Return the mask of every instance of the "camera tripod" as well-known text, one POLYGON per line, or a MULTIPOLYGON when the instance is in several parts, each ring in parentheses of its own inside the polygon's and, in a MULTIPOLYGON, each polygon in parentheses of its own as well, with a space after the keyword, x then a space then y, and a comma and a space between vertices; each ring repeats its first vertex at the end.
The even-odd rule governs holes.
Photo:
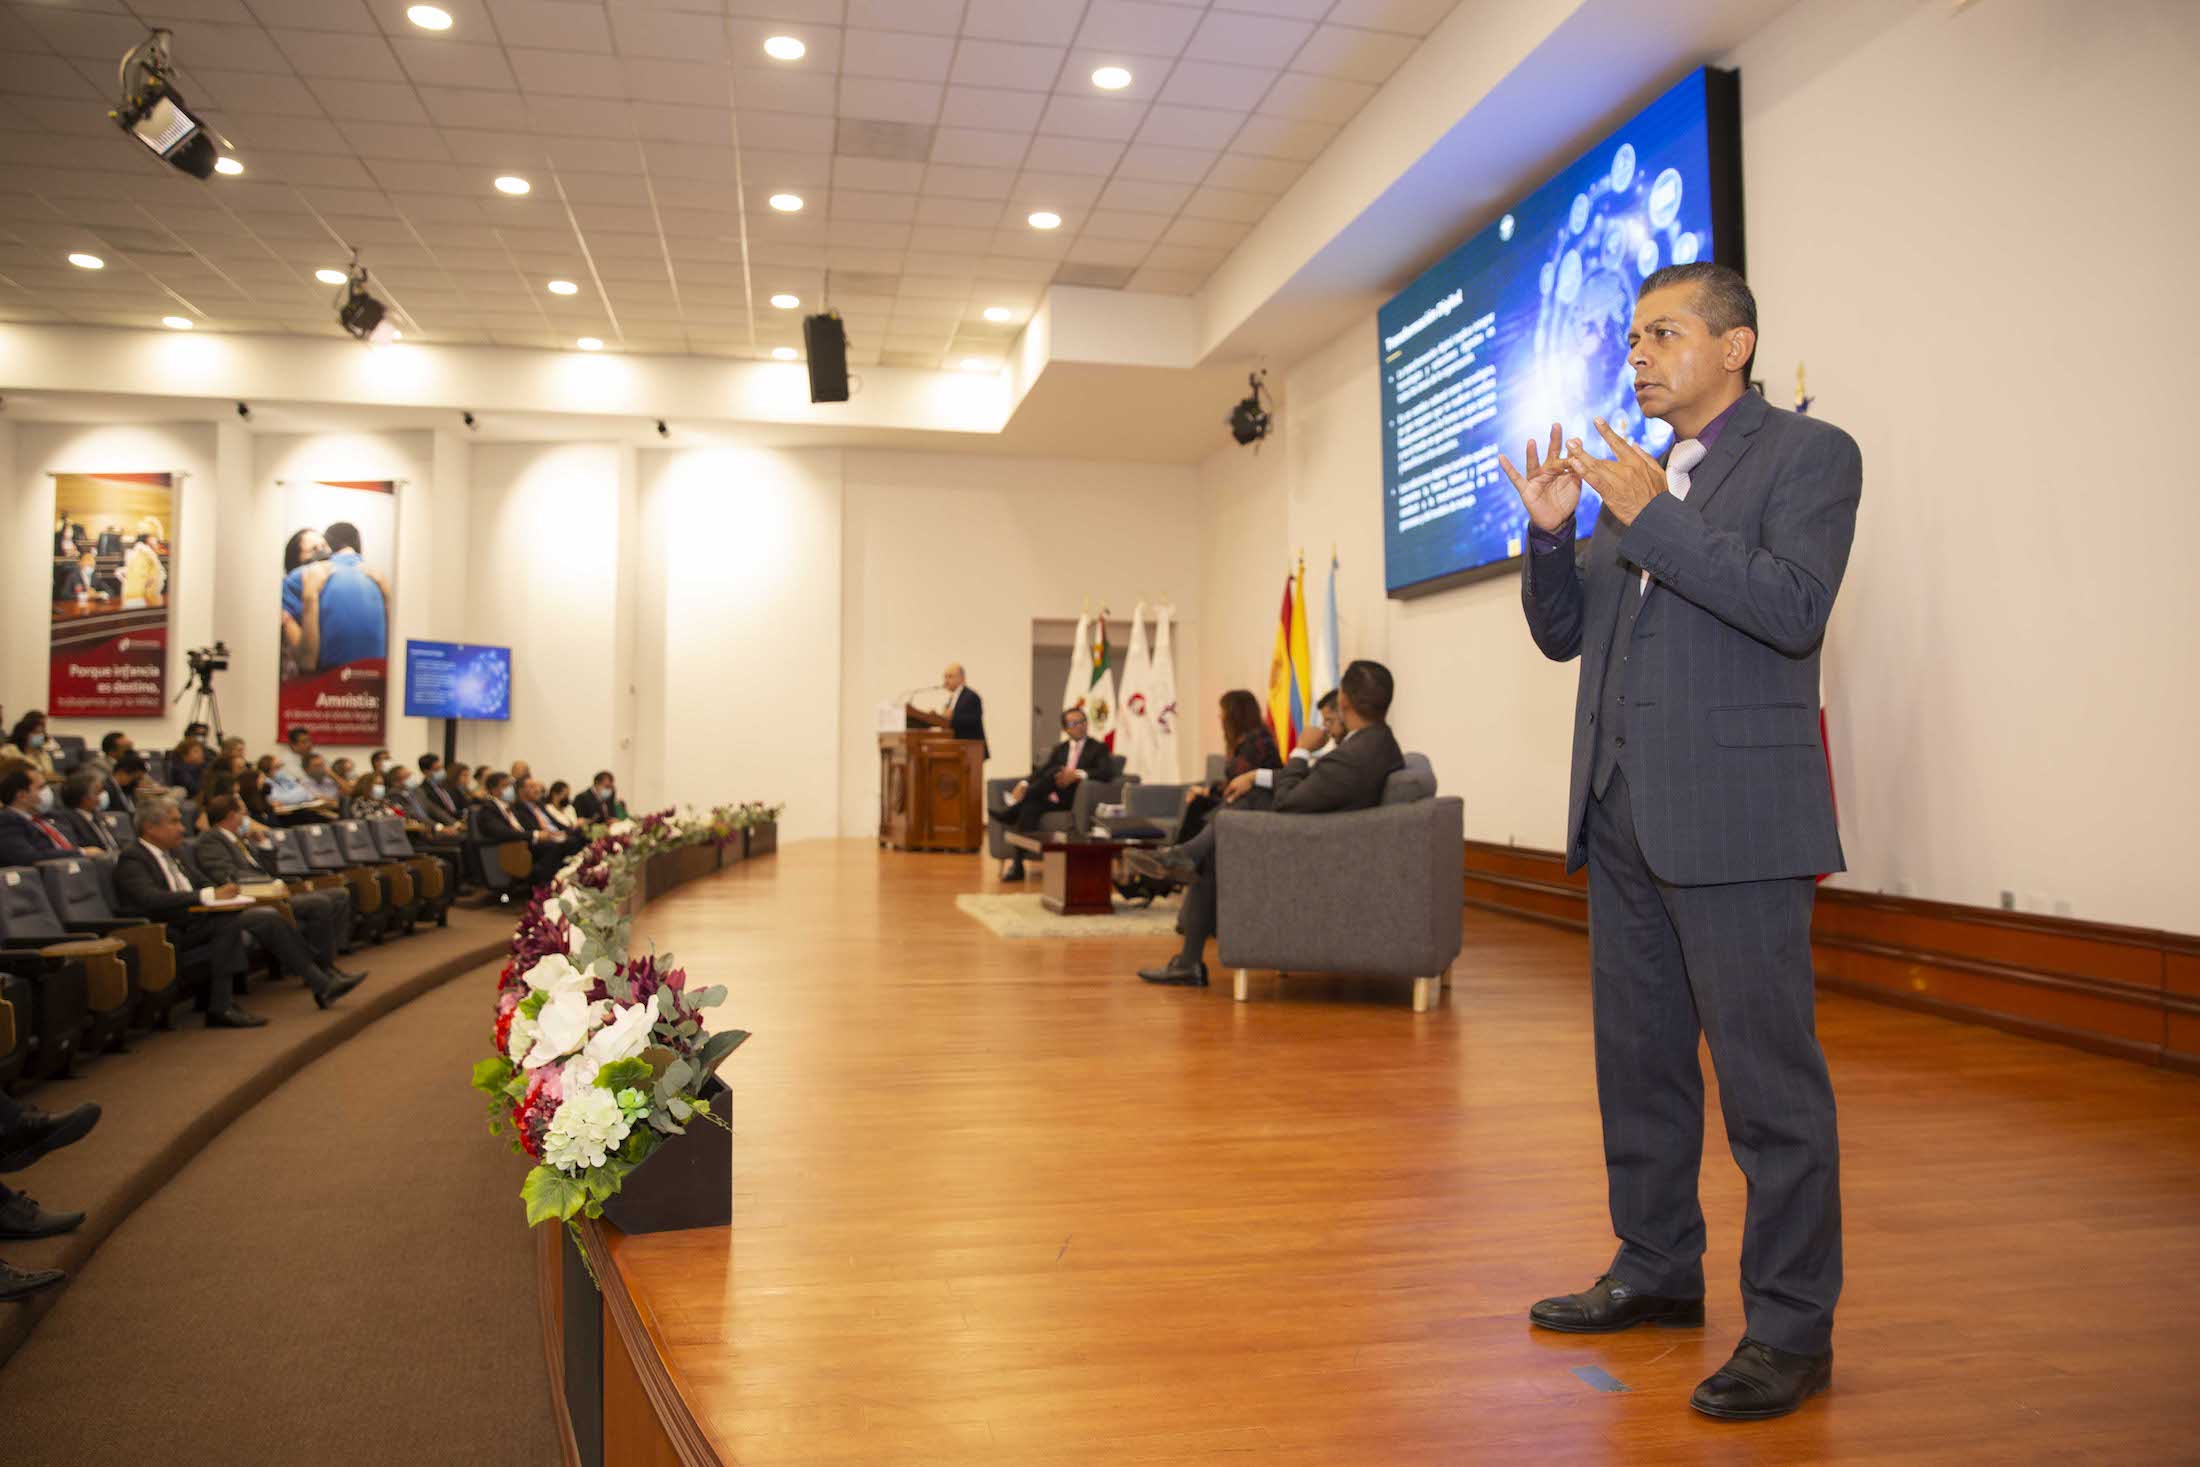
POLYGON ((188 676, 186 685, 171 702, 180 703, 186 695, 194 695, 186 721, 187 725, 205 721, 214 732, 216 749, 224 735, 219 700, 213 686, 214 669, 209 667, 196 670, 188 676))

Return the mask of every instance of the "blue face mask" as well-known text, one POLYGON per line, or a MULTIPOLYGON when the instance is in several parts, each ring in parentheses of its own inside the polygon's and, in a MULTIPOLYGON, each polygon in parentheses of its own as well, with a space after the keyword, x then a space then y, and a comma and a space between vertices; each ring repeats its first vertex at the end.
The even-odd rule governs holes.
POLYGON ((514 802, 516 795, 513 787, 508 784, 499 790, 497 797, 503 803, 510 804, 514 802))
POLYGON ((442 784, 445 780, 445 771, 438 767, 427 775, 428 781, 435 784, 442 784))
POLYGON ((37 750, 42 748, 46 741, 46 735, 42 732, 35 732, 27 736, 28 749, 37 750))

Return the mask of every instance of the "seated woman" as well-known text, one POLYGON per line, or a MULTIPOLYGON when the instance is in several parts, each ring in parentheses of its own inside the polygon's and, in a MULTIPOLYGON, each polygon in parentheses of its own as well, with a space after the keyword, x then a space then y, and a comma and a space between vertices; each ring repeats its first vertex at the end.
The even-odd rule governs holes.
POLYGON ((1279 770, 1283 763, 1273 733, 1267 728, 1259 702, 1251 691, 1239 689, 1224 693, 1219 705, 1224 747, 1229 753, 1223 781, 1208 785, 1196 785, 1187 790, 1186 808, 1177 843, 1188 842, 1203 829, 1213 812, 1224 802, 1228 783, 1261 770, 1279 770))
POLYGON ((543 808, 551 820, 566 830, 579 829, 580 820, 572 805, 570 786, 567 781, 560 780, 553 783, 548 790, 543 808))
POLYGON ((193 798, 197 797, 208 766, 206 747, 200 739, 186 736, 171 752, 168 764, 169 780, 173 786, 193 798))
POLYGON ((407 811, 389 800, 389 791, 383 775, 369 768, 348 783, 347 789, 349 818, 368 820, 380 818, 407 818, 407 811))
POLYGON ((245 806, 250 819, 271 828, 280 823, 269 799, 264 771, 256 766, 247 768, 238 775, 235 789, 245 806))
POLYGON ((46 718, 42 710, 30 709, 18 720, 10 731, 6 743, 0 746, 0 757, 17 756, 34 769, 50 784, 58 779, 46 726, 46 718))

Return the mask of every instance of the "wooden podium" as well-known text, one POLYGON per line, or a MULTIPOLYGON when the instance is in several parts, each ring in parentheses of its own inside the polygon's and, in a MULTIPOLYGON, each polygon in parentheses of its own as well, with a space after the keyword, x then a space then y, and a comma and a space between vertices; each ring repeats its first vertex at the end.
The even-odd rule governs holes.
POLYGON ((957 740, 939 730, 925 730, 879 734, 880 778, 879 844, 892 849, 975 852, 982 846, 985 818, 983 772, 984 746, 978 741, 957 740))

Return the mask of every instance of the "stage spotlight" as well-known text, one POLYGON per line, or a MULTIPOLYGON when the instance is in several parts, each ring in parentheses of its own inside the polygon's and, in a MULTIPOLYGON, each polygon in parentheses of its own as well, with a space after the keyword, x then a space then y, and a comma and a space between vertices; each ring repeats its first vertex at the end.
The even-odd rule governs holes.
POLYGON ((241 420, 250 421, 252 414, 248 403, 238 400, 235 404, 235 413, 241 420))
POLYGON ((189 109, 172 81, 169 48, 172 32, 156 27, 145 41, 124 55, 119 66, 120 101, 108 114, 119 126, 164 161, 198 179, 206 179, 214 171, 219 153, 215 137, 189 109))
POLYGON ((1235 441, 1242 446, 1254 444, 1265 438, 1271 430, 1272 416, 1263 402, 1265 371, 1249 374, 1250 394, 1235 406, 1228 421, 1235 441))
POLYGON ((368 271, 355 260, 344 284, 344 293, 338 304, 338 320, 345 330, 356 338, 372 345, 386 344, 401 339, 401 334, 388 314, 387 307, 368 290, 368 271))
POLYGON ((665 438, 669 438, 669 430, 665 420, 657 420, 655 424, 655 430, 658 436, 665 438))
POLYGON ((225 154, 217 158, 214 167, 216 172, 226 176, 239 176, 245 172, 244 165, 235 157, 225 154))
POLYGON ((477 429, 477 419, 471 411, 462 411, 462 421, 465 428, 472 430, 477 429))

